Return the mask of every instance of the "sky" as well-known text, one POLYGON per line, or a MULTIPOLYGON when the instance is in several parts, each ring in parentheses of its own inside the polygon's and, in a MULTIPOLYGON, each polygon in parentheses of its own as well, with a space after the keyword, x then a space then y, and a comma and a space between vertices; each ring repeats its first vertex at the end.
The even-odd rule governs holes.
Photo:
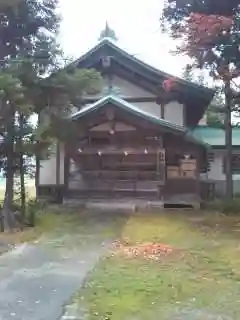
POLYGON ((77 59, 78 58, 98 43, 99 34, 104 28, 107 20, 109 25, 115 32, 118 38, 117 45, 131 54, 157 68, 179 77, 182 73, 182 69, 187 62, 186 58, 172 55, 168 52, 175 47, 175 43, 167 36, 162 34, 160 27, 160 17, 163 6, 163 0, 123 0, 119 1, 101 0, 88 0, 84 1, 78 0, 60 0, 60 4, 59 8, 62 18, 59 41, 66 55, 77 59))

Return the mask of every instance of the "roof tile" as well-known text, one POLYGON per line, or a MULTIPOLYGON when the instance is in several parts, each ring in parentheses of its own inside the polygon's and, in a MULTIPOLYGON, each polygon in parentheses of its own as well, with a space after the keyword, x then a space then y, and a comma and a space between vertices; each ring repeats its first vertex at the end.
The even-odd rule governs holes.
MULTIPOLYGON (((204 126, 199 126, 192 130, 192 132, 193 136, 204 141, 206 143, 214 147, 225 147, 225 130, 221 128, 212 127, 204 126)), ((232 145, 235 146, 240 146, 240 127, 236 127, 232 129, 232 145)))

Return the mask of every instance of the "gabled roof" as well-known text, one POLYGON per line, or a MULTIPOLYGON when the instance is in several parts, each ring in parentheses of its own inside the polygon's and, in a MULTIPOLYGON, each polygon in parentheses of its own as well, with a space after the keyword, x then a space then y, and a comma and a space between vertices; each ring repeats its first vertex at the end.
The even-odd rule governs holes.
MULTIPOLYGON (((192 130, 192 133, 195 138, 200 139, 206 143, 207 143, 213 147, 218 148, 225 148, 225 130, 222 128, 213 127, 205 126, 198 126, 192 130)), ((240 146, 240 129, 239 127, 235 127, 233 128, 232 129, 232 146, 235 147, 240 146)))
POLYGON ((173 78, 177 84, 174 94, 176 100, 181 99, 178 101, 186 106, 186 121, 189 126, 195 126, 199 122, 211 101, 215 93, 214 90, 192 83, 159 70, 142 61, 120 48, 109 38, 103 38, 98 44, 66 68, 75 68, 73 67, 84 69, 94 68, 101 72, 105 72, 102 63, 102 58, 106 56, 111 57, 111 69, 114 74, 136 84, 137 85, 147 90, 157 96, 157 92, 162 88, 163 81, 170 78, 173 78))
MULTIPOLYGON (((209 99, 209 103, 213 97, 215 90, 190 82, 178 77, 176 77, 160 70, 146 63, 125 51, 118 46, 113 42, 111 38, 105 37, 99 43, 86 53, 70 65, 82 67, 89 67, 91 63, 86 61, 95 53, 99 51, 103 52, 108 48, 112 50, 109 52, 115 52, 126 58, 133 62, 136 66, 143 67, 145 71, 150 75, 150 74, 161 82, 161 80, 169 79, 174 77, 175 81, 181 85, 186 86, 195 91, 199 91, 199 94, 205 93, 207 96, 201 98, 209 99)), ((111 58, 115 58, 114 56, 111 58)))
POLYGON ((156 124, 158 124, 166 128, 175 130, 181 132, 185 132, 185 128, 179 125, 176 125, 172 123, 146 112, 135 106, 131 104, 117 96, 111 95, 107 95, 94 103, 90 105, 85 107, 76 113, 71 116, 72 119, 78 119, 89 113, 90 113, 104 106, 109 103, 110 103, 126 111, 145 119, 152 122, 156 124))
POLYGON ((107 95, 96 102, 90 105, 83 108, 79 111, 70 116, 70 119, 77 120, 93 112, 98 110, 103 107, 109 103, 119 108, 136 116, 151 122, 155 124, 160 126, 168 131, 171 131, 179 134, 185 137, 189 141, 194 143, 201 144, 207 146, 207 144, 192 135, 190 131, 186 128, 182 126, 175 124, 146 112, 139 108, 129 103, 117 96, 111 95, 107 95))

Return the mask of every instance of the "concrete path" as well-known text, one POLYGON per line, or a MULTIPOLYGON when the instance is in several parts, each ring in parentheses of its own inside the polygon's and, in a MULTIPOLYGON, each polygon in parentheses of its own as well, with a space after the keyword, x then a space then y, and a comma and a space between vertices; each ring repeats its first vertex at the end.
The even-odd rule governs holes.
POLYGON ((64 306, 70 302, 71 298, 81 285, 88 272, 92 269, 106 249, 107 244, 91 240, 91 236, 65 235, 67 236, 48 239, 44 239, 37 243, 30 245, 23 245, 7 253, 0 257, 0 320, 56 320, 61 319, 64 312, 64 306))

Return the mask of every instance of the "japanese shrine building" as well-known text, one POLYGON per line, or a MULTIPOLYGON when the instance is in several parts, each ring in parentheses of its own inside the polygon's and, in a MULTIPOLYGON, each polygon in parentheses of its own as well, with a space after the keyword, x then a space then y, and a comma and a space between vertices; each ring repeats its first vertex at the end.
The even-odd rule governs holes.
MULTIPOLYGON (((58 143, 55 151, 48 160, 37 161, 36 187, 38 196, 45 197, 59 193, 63 198, 74 197, 104 197, 160 199, 164 201, 180 201, 180 199, 195 199, 199 201, 209 196, 210 186, 215 185, 215 191, 218 196, 224 192, 225 178, 223 161, 224 149, 224 130, 209 127, 203 123, 204 115, 214 95, 213 90, 179 79, 175 77, 176 87, 174 93, 167 100, 158 92, 164 81, 173 77, 146 64, 118 47, 110 38, 104 37, 97 45, 76 61, 77 68, 93 68, 101 72, 103 80, 101 92, 97 95, 84 97, 84 105, 80 111, 73 110, 71 121, 79 125, 79 135, 77 143, 67 144, 58 143)), ((240 130, 236 129, 233 133, 233 147, 238 149, 240 142, 240 130)), ((240 174, 240 158, 236 155, 233 160, 233 170, 240 174)), ((240 182, 238 187, 238 176, 234 174, 235 186, 235 191, 240 190, 240 182)))

